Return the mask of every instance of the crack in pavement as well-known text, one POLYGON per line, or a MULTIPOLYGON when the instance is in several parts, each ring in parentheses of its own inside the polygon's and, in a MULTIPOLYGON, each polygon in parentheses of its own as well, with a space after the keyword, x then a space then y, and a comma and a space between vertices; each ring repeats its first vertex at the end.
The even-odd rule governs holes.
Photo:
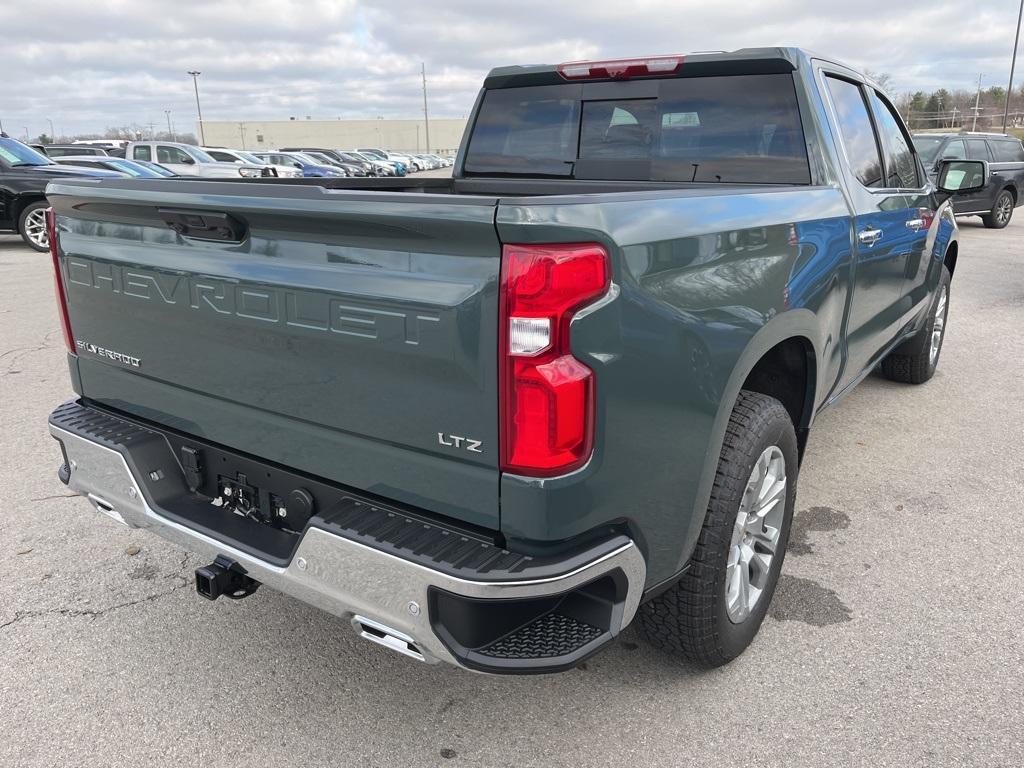
POLYGON ((53 615, 75 617, 88 616, 91 620, 115 611, 154 601, 171 595, 183 589, 191 586, 191 581, 181 575, 174 575, 173 578, 180 579, 181 583, 174 586, 168 590, 151 595, 127 601, 99 609, 78 609, 64 608, 41 611, 16 611, 13 618, 0 624, 0 630, 7 628, 25 619, 42 617, 53 615))
POLYGON ((30 347, 17 347, 0 353, 0 359, 6 358, 10 355, 13 355, 8 362, 7 369, 1 374, 4 376, 11 374, 17 362, 27 355, 54 348, 51 343, 52 337, 57 331, 49 331, 44 336, 41 344, 30 347))
POLYGON ((182 572, 187 570, 190 553, 185 552, 178 567, 180 572, 165 574, 165 578, 178 580, 180 582, 167 590, 143 597, 119 603, 99 609, 83 609, 63 608, 40 611, 15 611, 13 618, 0 624, 0 631, 25 619, 56 615, 74 617, 88 616, 91 620, 115 611, 158 600, 169 596, 185 588, 191 587, 192 581, 182 572))

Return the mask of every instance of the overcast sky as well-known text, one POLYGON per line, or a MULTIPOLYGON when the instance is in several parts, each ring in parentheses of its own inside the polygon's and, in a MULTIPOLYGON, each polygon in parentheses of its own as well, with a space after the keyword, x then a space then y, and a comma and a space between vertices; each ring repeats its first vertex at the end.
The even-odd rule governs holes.
POLYGON ((205 120, 314 118, 413 117, 421 116, 420 62, 426 62, 431 115, 459 118, 467 113, 484 74, 493 66, 772 45, 797 45, 834 55, 853 65, 891 74, 895 91, 974 87, 979 72, 987 85, 1006 86, 1019 0, 849 0, 767 0, 736 2, 697 0, 518 0, 502 3, 485 0, 251 0, 244 2, 177 0, 48 0, 41 6, 19 0, 0 0, 0 120, 11 135, 48 133, 48 117, 60 133, 86 132, 132 123, 166 128, 166 109, 178 130, 195 130, 195 107, 189 70, 198 69, 205 120))

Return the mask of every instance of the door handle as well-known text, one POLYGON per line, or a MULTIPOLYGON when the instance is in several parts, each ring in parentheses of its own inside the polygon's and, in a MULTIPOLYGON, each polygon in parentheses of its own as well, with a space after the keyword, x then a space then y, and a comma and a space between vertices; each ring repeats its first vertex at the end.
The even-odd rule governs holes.
POLYGON ((882 237, 883 233, 881 229, 872 229, 868 228, 858 233, 858 239, 860 243, 870 246, 874 245, 882 237))
POLYGON ((247 229, 245 223, 231 215, 223 212, 199 211, 158 208, 158 214, 168 227, 183 237, 199 240, 239 243, 244 239, 247 229))
POLYGON ((917 231, 923 228, 925 223, 923 218, 919 218, 907 220, 906 224, 907 228, 917 231))

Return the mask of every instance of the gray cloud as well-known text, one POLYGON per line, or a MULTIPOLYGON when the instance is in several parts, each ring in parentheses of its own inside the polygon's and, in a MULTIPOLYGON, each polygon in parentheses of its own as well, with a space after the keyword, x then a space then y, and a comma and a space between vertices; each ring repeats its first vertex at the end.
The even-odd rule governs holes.
POLYGON ((0 55, 0 118, 9 132, 20 135, 27 126, 32 135, 48 130, 47 117, 64 133, 91 131, 128 123, 165 125, 164 110, 170 109, 178 129, 192 130, 196 118, 189 69, 199 69, 204 116, 212 120, 359 117, 411 117, 421 114, 419 62, 427 62, 432 115, 464 116, 487 69, 499 65, 772 45, 801 45, 892 76, 895 89, 972 88, 978 73, 985 72, 985 84, 1005 86, 1018 0, 991 0, 966 7, 955 0, 859 0, 855 3, 826 3, 798 0, 708 4, 707 0, 588 0, 577 2, 524 0, 502 5, 472 0, 365 0, 256 0, 214 3, 191 0, 93 0, 51 0, 40 14, 16 0, 0 0, 3 46, 0 55))

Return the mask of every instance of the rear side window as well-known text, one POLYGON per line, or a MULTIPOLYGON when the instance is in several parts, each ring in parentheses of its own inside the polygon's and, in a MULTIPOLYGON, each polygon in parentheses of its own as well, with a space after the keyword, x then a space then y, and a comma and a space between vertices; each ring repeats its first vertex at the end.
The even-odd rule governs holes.
POLYGON ((133 158, 137 160, 152 161, 152 157, 151 146, 141 145, 133 147, 133 158))
POLYGON ((992 149, 995 162, 1024 162, 1024 148, 1020 140, 1008 139, 999 139, 997 140, 990 140, 990 145, 992 149))
POLYGON ((869 97, 874 111, 884 152, 887 178, 886 186, 892 188, 915 188, 919 186, 916 160, 909 139, 905 134, 893 112, 891 107, 872 90, 869 97))
POLYGON ((859 86, 851 82, 832 77, 827 77, 828 86, 836 109, 839 126, 850 167, 857 179, 866 187, 883 187, 881 158, 866 104, 859 86))
MULTIPOLYGON (((637 82, 635 90, 643 98, 601 98, 609 83, 552 85, 490 90, 486 92, 467 149, 464 171, 470 175, 517 175, 591 179, 809 184, 811 179, 792 75, 786 74, 693 77, 637 82)), ((617 95, 630 93, 631 83, 617 84, 617 95)))
POLYGON ((967 159, 974 160, 978 160, 991 161, 991 156, 986 142, 982 139, 966 139, 967 153, 967 159))

